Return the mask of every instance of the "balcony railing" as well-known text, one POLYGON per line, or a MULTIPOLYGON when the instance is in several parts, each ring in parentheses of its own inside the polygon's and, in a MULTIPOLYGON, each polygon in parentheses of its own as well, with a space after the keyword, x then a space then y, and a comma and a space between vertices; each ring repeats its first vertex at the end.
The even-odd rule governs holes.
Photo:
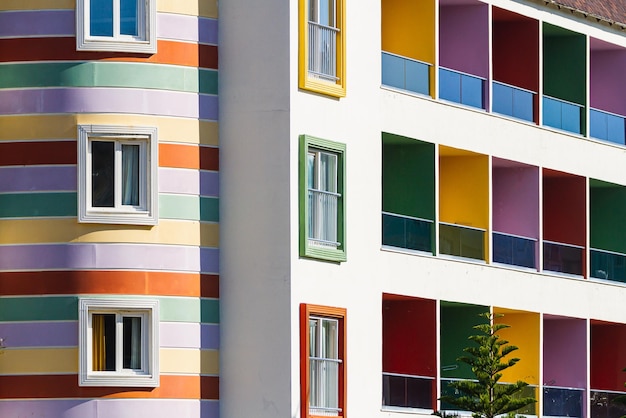
POLYGON ((485 229, 475 228, 454 224, 440 223, 439 228, 439 250, 441 254, 450 255, 479 260, 484 260, 484 243, 485 229))
POLYGON ((314 357, 310 357, 310 384, 309 407, 310 412, 314 415, 329 416, 337 416, 341 410, 339 407, 339 382, 338 378, 339 374, 339 366, 342 360, 314 357))
POLYGON ((590 396, 591 410, 591 416, 594 418, 619 418, 626 415, 626 404, 615 400, 619 397, 625 397, 626 393, 621 392, 601 391, 591 390, 590 396))
POLYGON ((323 25, 313 22, 309 22, 309 37, 308 39, 309 45, 308 67, 309 75, 322 79, 334 82, 338 81, 336 60, 337 58, 337 48, 336 50, 337 40, 338 28, 323 25))
POLYGON ((430 95, 430 70, 431 64, 383 51, 382 54, 382 84, 388 86, 426 95, 430 95))
POLYGON ((582 276, 583 274, 583 265, 584 247, 580 246, 561 243, 548 241, 543 241, 543 270, 582 276))
POLYGON ((571 132, 579 134, 583 133, 582 126, 584 107, 578 104, 547 96, 543 96, 543 125, 571 132))
POLYGON ((595 109, 590 109, 590 136, 599 139, 608 141, 622 145, 626 145, 626 128, 625 117, 623 116, 595 109))
POLYGON ((530 268, 537 268, 535 259, 537 240, 535 239, 497 232, 493 232, 493 262, 530 268))
POLYGON ((337 220, 338 200, 341 195, 336 193, 312 189, 308 189, 309 216, 309 240, 312 244, 322 246, 337 248, 339 244, 337 241, 337 220))
POLYGON ((534 97, 537 93, 499 82, 494 81, 492 88, 492 110, 497 113, 532 122, 534 114, 534 97))
POLYGON ((383 373, 383 406, 406 408, 433 409, 433 398, 435 379, 434 377, 428 377, 391 373, 383 373))
POLYGON ((591 249, 590 253, 591 263, 591 270, 590 275, 595 278, 608 280, 626 283, 626 255, 621 253, 597 249, 591 249))
POLYGON ((382 245, 389 246, 433 253, 432 238, 432 233, 433 221, 425 219, 418 218, 395 214, 387 212, 382 212, 382 245))
POLYGON ((544 386, 543 391, 543 416, 568 417, 583 417, 583 397, 585 392, 584 389, 563 388, 544 386))
POLYGON ((441 67, 439 69, 439 98, 445 100, 462 104, 482 109, 484 109, 484 87, 486 80, 480 77, 441 67))

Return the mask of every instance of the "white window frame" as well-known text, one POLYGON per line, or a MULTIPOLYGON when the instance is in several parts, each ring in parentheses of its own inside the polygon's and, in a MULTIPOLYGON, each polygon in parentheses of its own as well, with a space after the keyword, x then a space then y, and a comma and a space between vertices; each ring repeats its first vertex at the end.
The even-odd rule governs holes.
MULTIPOLYGON (((79 303, 79 386, 122 387, 158 387, 160 382, 159 375, 159 301, 155 299, 102 299, 80 298, 79 303), (92 362, 92 328, 91 323, 93 314, 114 314, 124 316, 140 316, 142 320, 142 370, 121 369, 114 371, 93 371, 92 362)), ((118 338, 116 352, 119 359, 121 351, 121 343, 118 338)))
POLYGON ((142 225, 156 225, 158 221, 158 140, 156 127, 138 127, 103 125, 78 125, 78 221, 85 223, 133 224, 142 225), (91 145, 92 141, 107 141, 116 142, 116 150, 123 144, 140 144, 139 181, 139 206, 122 205, 121 200, 121 159, 116 156, 122 153, 116 152, 115 166, 117 183, 115 187, 116 198, 114 207, 92 207, 92 190, 91 145))
POLYGON ((120 27, 119 18, 119 8, 120 0, 112 0, 114 5, 114 32, 113 36, 90 36, 90 0, 77 0, 76 5, 76 34, 77 50, 82 51, 112 51, 138 53, 146 53, 153 54, 157 52, 156 21, 156 16, 157 12, 156 5, 156 0, 139 0, 140 9, 138 15, 139 36, 123 35, 119 34, 120 27))

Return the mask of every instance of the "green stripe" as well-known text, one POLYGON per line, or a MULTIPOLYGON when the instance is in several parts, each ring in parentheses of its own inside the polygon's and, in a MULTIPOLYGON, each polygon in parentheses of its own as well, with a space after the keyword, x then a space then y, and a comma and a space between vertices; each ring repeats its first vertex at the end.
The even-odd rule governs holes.
POLYGON ((25 217, 73 216, 77 216, 77 194, 74 192, 63 193, 59 192, 57 193, 34 193, 12 194, 0 194, 0 218, 25 217))
POLYGON ((166 219, 197 220, 211 222, 219 222, 219 199, 210 197, 202 197, 186 195, 169 195, 161 194, 159 198, 159 217, 166 219))
MULTIPOLYGON (((44 297, 6 297, 0 298, 0 321, 53 321, 78 320, 78 296, 46 296, 44 297)), ((170 322, 219 323, 219 301, 212 299, 186 298, 179 297, 158 297, 160 304, 160 320, 170 322)), ((142 297, 119 295, 112 295, 108 298, 123 298, 143 299, 142 297)))
POLYGON ((212 94, 217 94, 217 71, 201 69, 190 67, 137 63, 93 62, 74 62, 70 63, 45 63, 11 64, 0 65, 0 88, 72 87, 122 87, 169 90, 197 93, 212 94))

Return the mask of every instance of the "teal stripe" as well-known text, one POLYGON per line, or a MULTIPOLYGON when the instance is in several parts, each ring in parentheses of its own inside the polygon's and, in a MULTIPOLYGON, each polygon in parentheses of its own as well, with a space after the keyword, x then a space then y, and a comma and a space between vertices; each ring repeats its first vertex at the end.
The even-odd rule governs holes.
POLYGON ((64 193, 59 191, 58 193, 34 193, 12 194, 0 194, 0 218, 27 217, 73 216, 77 216, 77 194, 73 192, 64 193))
MULTIPOLYGON (((78 320, 78 296, 46 296, 44 297, 6 297, 0 298, 0 321, 12 322, 17 321, 57 321, 78 320)), ((160 320, 168 322, 219 323, 219 301, 214 299, 185 298, 181 297, 158 297, 160 304, 160 320)), ((119 295, 111 295, 110 298, 125 298, 142 299, 142 297, 119 295)))
POLYGON ((93 62, 73 62, 69 63, 44 63, 10 64, 0 65, 0 88, 72 87, 121 87, 168 90, 197 93, 212 94, 217 94, 217 71, 201 69, 190 67, 137 63, 93 62))
POLYGON ((166 219, 197 220, 211 222, 219 222, 219 199, 210 197, 203 197, 184 195, 173 195, 161 194, 159 198, 159 217, 166 219))

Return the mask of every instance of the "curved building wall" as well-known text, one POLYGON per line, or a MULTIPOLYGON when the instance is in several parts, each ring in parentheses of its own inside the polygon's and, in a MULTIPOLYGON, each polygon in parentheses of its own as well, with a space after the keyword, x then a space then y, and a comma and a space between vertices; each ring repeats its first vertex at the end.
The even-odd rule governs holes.
POLYGON ((4 0, 0 4, 0 336, 5 347, 0 355, 0 416, 93 417, 218 417, 219 281, 217 54, 217 1, 157 0, 157 53, 151 54, 76 51, 75 0, 50 0, 26 1, 4 0), (155 225, 79 222, 79 203, 83 192, 78 185, 78 126, 156 127, 158 134, 158 219, 155 225), (159 305, 158 331, 159 387, 79 386, 79 300, 84 299, 157 300, 159 305))

